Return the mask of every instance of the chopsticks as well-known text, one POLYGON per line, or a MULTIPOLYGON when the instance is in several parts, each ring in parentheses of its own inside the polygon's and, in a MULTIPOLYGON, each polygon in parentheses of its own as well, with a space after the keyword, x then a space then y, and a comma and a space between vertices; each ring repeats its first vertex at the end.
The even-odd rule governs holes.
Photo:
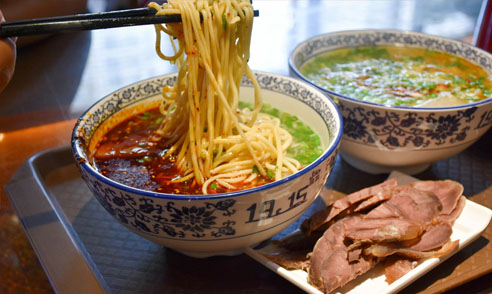
MULTIPOLYGON (((0 38, 11 37, 16 37, 30 35, 48 34, 63 31, 86 30, 91 30, 111 28, 130 26, 165 23, 181 22, 181 15, 165 15, 155 16, 156 10, 152 8, 139 8, 133 9, 98 13, 84 14, 33 19, 6 22, 0 23, 0 38)), ((254 17, 259 16, 259 10, 254 10, 254 17)))

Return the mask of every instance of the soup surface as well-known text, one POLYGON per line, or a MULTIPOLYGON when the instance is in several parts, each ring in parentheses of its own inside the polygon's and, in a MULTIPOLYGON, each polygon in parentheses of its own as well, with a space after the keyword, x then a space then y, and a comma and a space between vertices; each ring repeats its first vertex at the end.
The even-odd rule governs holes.
POLYGON ((492 84, 489 74, 480 67, 460 57, 446 53, 419 48, 388 46, 369 46, 339 49, 325 53, 306 62, 301 69, 301 73, 314 83, 327 89, 339 94, 364 101, 394 106, 441 107, 466 104, 492 97, 492 84))
MULTIPOLYGON (((156 108, 131 117, 118 124, 104 135, 96 147, 93 157, 93 166, 105 176, 116 181, 131 187, 164 193, 179 194, 202 194, 201 186, 192 180, 180 182, 172 182, 181 177, 181 173, 175 164, 175 155, 164 156, 170 147, 157 140, 152 140, 154 132, 158 129, 163 119, 160 109, 156 108)), ((295 158, 305 167, 321 155, 323 151, 319 136, 312 131, 308 126, 299 121, 297 117, 289 114, 283 113, 267 104, 263 104, 262 112, 280 118, 282 126, 287 129, 293 137, 294 142, 288 151, 289 155, 295 158)), ((259 176, 254 185, 250 182, 239 185, 237 190, 247 189, 273 181, 274 175, 269 172, 266 177, 259 176)), ((209 194, 221 193, 234 191, 212 183, 207 190, 209 194)), ((241 108, 250 106, 247 104, 241 103, 241 108)))

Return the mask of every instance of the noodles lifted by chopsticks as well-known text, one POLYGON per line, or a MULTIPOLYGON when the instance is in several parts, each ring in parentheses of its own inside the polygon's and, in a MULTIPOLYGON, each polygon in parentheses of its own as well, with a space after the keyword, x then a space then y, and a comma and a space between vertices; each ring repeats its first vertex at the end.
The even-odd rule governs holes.
POLYGON ((291 135, 285 130, 281 128, 279 119, 260 113, 262 102, 259 85, 247 63, 250 55, 249 51, 253 19, 253 7, 248 0, 189 1, 179 0, 170 0, 161 6, 153 2, 148 6, 157 10, 157 15, 180 14, 183 22, 155 26, 157 35, 156 50, 161 58, 176 63, 179 69, 177 81, 173 87, 163 87, 163 99, 160 110, 164 117, 161 127, 157 133, 159 139, 165 141, 170 147, 165 156, 175 156, 176 164, 182 171, 182 176, 174 181, 193 180, 202 187, 203 194, 207 194, 211 188, 217 185, 233 190, 257 186, 260 178, 278 180, 301 169, 300 162, 286 156, 287 150, 292 141, 291 135), (243 75, 247 76, 254 85, 254 104, 251 111, 247 109, 238 110, 240 82, 243 75), (174 51, 174 56, 166 56, 161 50, 161 31, 169 35, 174 51))

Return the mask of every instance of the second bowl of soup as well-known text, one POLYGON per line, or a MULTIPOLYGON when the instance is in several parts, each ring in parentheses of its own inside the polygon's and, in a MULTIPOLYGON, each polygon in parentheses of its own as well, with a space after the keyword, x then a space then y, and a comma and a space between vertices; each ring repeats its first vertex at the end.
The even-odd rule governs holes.
POLYGON ((467 148, 489 129, 492 123, 492 55, 467 43, 414 32, 387 30, 365 30, 330 33, 314 37, 299 44, 293 51, 289 60, 291 74, 318 87, 335 100, 342 114, 344 125, 344 131, 341 147, 341 156, 353 166, 371 173, 386 173, 394 169, 413 174, 424 170, 433 162, 452 156, 467 148))

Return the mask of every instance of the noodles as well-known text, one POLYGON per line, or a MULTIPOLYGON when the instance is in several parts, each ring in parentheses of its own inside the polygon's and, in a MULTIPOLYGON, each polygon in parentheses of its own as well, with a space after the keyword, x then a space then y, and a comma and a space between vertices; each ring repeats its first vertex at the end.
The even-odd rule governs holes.
POLYGON ((183 22, 155 26, 157 35, 156 50, 159 57, 177 64, 179 71, 176 83, 171 87, 163 87, 163 99, 160 110, 164 118, 160 128, 157 133, 170 147, 165 156, 173 157, 183 176, 175 181, 179 181, 193 179, 198 185, 202 185, 202 190, 205 195, 213 185, 220 185, 231 190, 250 182, 252 187, 259 176, 278 180, 302 168, 297 160, 287 157, 286 153, 292 141, 291 135, 280 127, 280 120, 265 114, 259 113, 262 105, 260 88, 248 64, 250 43, 253 19, 253 8, 248 0, 192 1, 170 0, 161 6, 153 2, 148 6, 156 9, 158 15, 173 14, 180 14, 183 22), (252 110, 246 109, 238 110, 240 82, 244 74, 250 79, 254 87, 254 103, 252 110), (175 54, 167 57, 160 48, 162 33, 168 34, 175 54))

